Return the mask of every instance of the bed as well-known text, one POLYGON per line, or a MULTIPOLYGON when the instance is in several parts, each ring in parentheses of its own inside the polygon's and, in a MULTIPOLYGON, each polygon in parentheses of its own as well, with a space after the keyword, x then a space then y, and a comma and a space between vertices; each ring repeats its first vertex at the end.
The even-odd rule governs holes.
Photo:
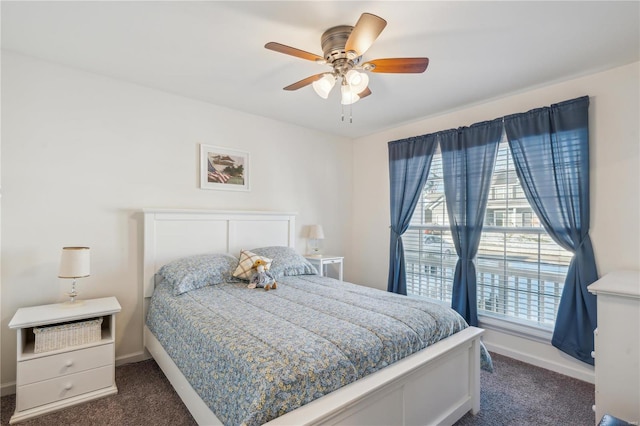
POLYGON ((239 424, 297 425, 308 424, 360 424, 375 425, 452 424, 467 412, 478 413, 480 406, 480 359, 482 330, 453 321, 444 327, 450 336, 443 338, 440 326, 429 334, 416 323, 415 316, 441 317, 448 308, 435 304, 435 313, 420 313, 420 301, 303 272, 279 277, 279 288, 268 293, 258 289, 248 290, 245 282, 226 277, 217 285, 191 288, 177 294, 166 268, 178 259, 193 259, 205 253, 238 254, 241 250, 256 247, 292 249, 295 241, 295 214, 275 212, 236 212, 169 210, 144 210, 144 250, 143 289, 145 300, 145 320, 148 311, 153 315, 144 329, 145 347, 161 368, 197 422, 202 425, 239 424), (367 316, 383 310, 396 312, 384 318, 397 317, 400 329, 389 323, 374 329, 367 316), (378 349, 367 349, 375 355, 355 351, 347 342, 355 342, 355 348, 368 340, 378 349), (222 397, 215 388, 209 392, 205 388, 216 385, 233 390, 232 397, 222 397), (305 351, 306 344, 301 344, 310 333, 320 346, 305 351), (195 350, 206 345, 203 334, 212 337, 216 344, 200 354, 195 350), (230 317, 235 310, 246 316, 246 323, 230 317), (387 341, 387 337, 404 333, 399 342, 387 341), (296 323, 294 331, 283 331, 285 323, 296 323), (306 304, 314 313, 302 314, 299 307, 306 304), (247 406, 259 407, 263 412, 244 412, 247 406), (256 389, 239 383, 246 378, 256 389), (232 364, 218 364, 217 360, 237 361, 232 364), (185 318, 185 328, 180 328, 178 318, 185 318), (309 323, 310 317, 320 317, 320 322, 309 323), (347 336, 352 332, 359 336, 356 340, 347 336), (234 332, 225 337, 226 331, 234 327, 234 332), (265 359, 276 363, 267 367, 265 359), (287 343, 285 335, 295 338, 287 343), (271 381, 276 390, 267 387, 271 381), (345 319, 352 312, 353 319, 345 319))

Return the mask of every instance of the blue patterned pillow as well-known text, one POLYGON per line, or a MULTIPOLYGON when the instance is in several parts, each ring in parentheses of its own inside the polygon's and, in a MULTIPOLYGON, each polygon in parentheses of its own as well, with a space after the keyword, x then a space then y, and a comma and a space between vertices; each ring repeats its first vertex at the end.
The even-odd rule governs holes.
POLYGON ((179 295, 183 293, 203 287, 231 281, 237 281, 231 276, 238 262, 238 259, 228 254, 203 254, 182 258, 171 262, 161 267, 158 273, 173 285, 173 295, 179 295))
POLYGON ((255 254, 272 259, 272 263, 269 271, 276 277, 303 275, 314 275, 319 273, 315 267, 301 255, 292 248, 283 246, 272 246, 268 247, 258 248, 250 250, 255 254))

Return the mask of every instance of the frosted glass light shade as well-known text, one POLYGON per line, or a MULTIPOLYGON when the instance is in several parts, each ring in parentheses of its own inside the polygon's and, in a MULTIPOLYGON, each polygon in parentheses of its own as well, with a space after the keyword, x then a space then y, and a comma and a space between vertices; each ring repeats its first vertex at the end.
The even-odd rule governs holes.
POLYGON ((349 85, 342 85, 341 88, 341 95, 342 93, 341 103, 344 105, 349 105, 354 103, 358 101, 360 98, 357 94, 361 92, 355 92, 351 89, 349 85))
POLYGON ((367 87, 369 82, 369 78, 367 74, 358 72, 358 71, 352 69, 347 72, 346 76, 345 76, 348 84, 351 88, 352 92, 356 93, 356 94, 360 93, 367 87))
POLYGON ((313 82, 312 86, 316 93, 322 98, 327 99, 330 92, 335 84, 336 78, 332 74, 326 73, 319 79, 313 82))
POLYGON ((88 277, 90 274, 90 247, 64 247, 62 251, 58 278, 77 278, 88 277))

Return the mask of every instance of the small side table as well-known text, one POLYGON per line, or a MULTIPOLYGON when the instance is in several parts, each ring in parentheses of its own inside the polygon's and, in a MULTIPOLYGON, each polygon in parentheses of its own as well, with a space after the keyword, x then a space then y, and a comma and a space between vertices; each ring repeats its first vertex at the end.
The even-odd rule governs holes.
POLYGON ((17 367, 16 390, 16 410, 9 423, 14 423, 97 398, 117 393, 115 378, 115 316, 122 309, 115 296, 97 299, 83 300, 75 306, 65 303, 19 308, 9 324, 9 328, 17 330, 17 367), (100 340, 43 352, 35 352, 34 328, 47 325, 60 325, 73 321, 84 320, 102 318, 100 340))
POLYGON ((338 279, 343 282, 343 261, 344 257, 337 256, 319 255, 306 255, 305 258, 318 269, 320 276, 327 276, 325 269, 327 265, 337 264, 339 268, 339 272, 338 279))

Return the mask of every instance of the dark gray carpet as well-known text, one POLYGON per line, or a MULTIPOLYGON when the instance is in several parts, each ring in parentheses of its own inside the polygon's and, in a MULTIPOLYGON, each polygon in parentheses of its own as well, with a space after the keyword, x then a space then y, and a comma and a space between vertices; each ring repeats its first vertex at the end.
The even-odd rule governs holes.
POLYGON ((549 425, 566 426, 593 426, 595 422, 595 414, 592 409, 595 402, 595 390, 594 385, 512 359, 492 353, 494 373, 481 372, 481 410, 475 417, 468 412, 455 426, 477 425, 484 426, 545 426, 549 425))
MULTIPOLYGON (((116 384, 118 388, 118 394, 106 397, 68 408, 20 423, 17 425, 32 426, 85 425, 97 426, 144 425, 159 425, 176 426, 197 425, 153 359, 141 362, 116 367, 116 384)), ((1 397, 1 425, 7 425, 15 407, 15 395, 1 397)))
MULTIPOLYGON (((591 407, 594 403, 594 386, 590 384, 492 353, 495 370, 494 374, 482 371, 481 412, 475 416, 468 414, 455 424, 459 426, 473 425, 490 426, 538 426, 551 425, 574 426, 592 426, 596 421, 591 407)), ((138 363, 125 365, 116 368, 116 382, 119 390, 118 394, 66 409, 21 423, 25 426, 82 425, 100 426, 105 425, 196 425, 194 421, 154 361, 149 360, 138 363)), ((7 425, 15 406, 15 395, 1 398, 1 425, 7 425)))

